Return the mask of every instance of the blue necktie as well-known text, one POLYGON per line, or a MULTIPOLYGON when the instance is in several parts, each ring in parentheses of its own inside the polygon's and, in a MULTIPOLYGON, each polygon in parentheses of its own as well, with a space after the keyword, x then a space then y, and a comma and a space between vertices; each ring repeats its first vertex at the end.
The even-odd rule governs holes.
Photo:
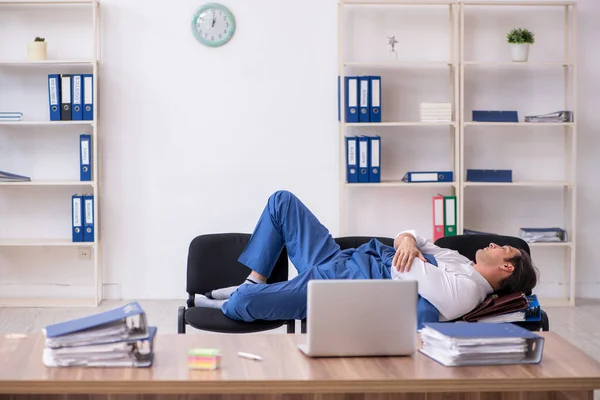
MULTIPOLYGON (((436 307, 423 297, 419 295, 418 302, 418 329, 422 329, 424 323, 433 322, 439 322, 439 312, 436 307)), ((427 261, 437 267, 438 266, 437 261, 433 255, 427 254, 423 254, 427 261)))

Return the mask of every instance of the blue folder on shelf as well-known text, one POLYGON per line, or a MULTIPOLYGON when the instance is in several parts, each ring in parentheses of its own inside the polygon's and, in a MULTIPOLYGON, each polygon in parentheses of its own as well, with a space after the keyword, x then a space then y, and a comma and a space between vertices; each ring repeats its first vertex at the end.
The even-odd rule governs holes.
POLYGON ((83 85, 82 88, 83 103, 82 120, 94 120, 94 87, 93 74, 82 74, 83 85))
POLYGON ((83 200, 81 195, 76 194, 72 196, 72 242, 83 242, 83 200))
POLYGON ((402 181, 409 183, 439 182, 453 182, 453 171, 419 171, 417 172, 407 172, 402 179, 402 181))
POLYGON ((358 183, 369 183, 369 138, 366 136, 358 136, 358 183))
POLYGON ((94 242, 95 235, 94 228, 94 196, 86 194, 87 195, 83 195, 83 242, 94 242))
POLYGON ((92 143, 90 134, 81 134, 80 137, 80 181, 92 181, 92 143))
POLYGON ((505 170, 483 169, 466 169, 466 181, 473 182, 512 182, 512 170, 505 170))
POLYGON ((357 79, 359 79, 359 122, 363 123, 370 122, 370 107, 371 100, 370 89, 370 78, 367 76, 361 76, 357 79))
POLYGON ((369 175, 369 182, 374 183, 380 183, 381 179, 381 136, 369 136, 369 144, 368 149, 369 155, 368 159, 369 175))
POLYGON ((370 105, 370 122, 381 122, 382 119, 381 114, 381 76, 370 76, 369 83, 370 105))
POLYGON ((61 106, 60 102, 61 98, 60 89, 60 74, 48 74, 48 86, 49 108, 49 117, 51 121, 57 121, 61 120, 61 106))
POLYGON ((82 106, 83 99, 82 95, 83 91, 82 86, 82 75, 72 75, 72 107, 71 105, 72 120, 83 120, 83 104, 82 106))
POLYGON ((472 110, 472 120, 475 122, 518 122, 518 112, 511 110, 472 110))
POLYGON ((345 138, 346 144, 346 177, 347 183, 358 183, 358 138, 355 136, 350 136, 345 138))

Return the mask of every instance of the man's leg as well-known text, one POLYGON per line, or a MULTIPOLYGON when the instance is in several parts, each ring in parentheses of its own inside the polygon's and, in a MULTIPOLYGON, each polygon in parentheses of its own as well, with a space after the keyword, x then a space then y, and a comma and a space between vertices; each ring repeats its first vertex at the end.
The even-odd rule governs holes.
POLYGON ((291 280, 272 284, 243 285, 233 293, 230 299, 221 301, 221 308, 224 314, 231 319, 249 322, 257 320, 300 320, 306 317, 307 309, 307 290, 308 282, 312 279, 325 279, 316 267, 305 271, 291 280))
MULTIPOLYGON (((270 196, 251 237, 245 249, 239 258, 239 262, 249 267, 253 272, 245 283, 259 283, 256 278, 269 278, 285 244, 289 257, 300 274, 311 267, 321 265, 333 259, 340 251, 339 245, 335 242, 327 228, 323 226, 313 213, 293 194, 288 191, 278 191, 270 196)), ((240 286, 233 286, 226 288, 214 290, 206 295, 207 297, 222 300, 227 299, 240 286)))

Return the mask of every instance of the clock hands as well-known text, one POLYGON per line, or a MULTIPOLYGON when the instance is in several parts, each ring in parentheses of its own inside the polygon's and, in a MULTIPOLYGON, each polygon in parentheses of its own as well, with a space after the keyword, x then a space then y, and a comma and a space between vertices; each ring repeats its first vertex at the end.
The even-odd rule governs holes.
POLYGON ((216 19, 215 11, 213 9, 213 18, 211 28, 214 27, 216 19))

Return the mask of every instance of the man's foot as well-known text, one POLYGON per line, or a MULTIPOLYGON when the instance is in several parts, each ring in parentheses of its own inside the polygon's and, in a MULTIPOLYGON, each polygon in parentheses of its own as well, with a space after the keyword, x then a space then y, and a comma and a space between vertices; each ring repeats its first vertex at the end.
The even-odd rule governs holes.
POLYGON ((208 299, 219 300, 225 300, 230 298, 231 294, 237 290, 240 286, 246 284, 252 284, 265 283, 265 282, 256 277, 251 274, 241 285, 239 285, 218 289, 205 293, 205 295, 208 299))
POLYGON ((196 295, 195 298, 194 303, 196 307, 216 308, 220 309, 222 306, 227 300, 220 300, 208 299, 207 297, 200 295, 196 295))

